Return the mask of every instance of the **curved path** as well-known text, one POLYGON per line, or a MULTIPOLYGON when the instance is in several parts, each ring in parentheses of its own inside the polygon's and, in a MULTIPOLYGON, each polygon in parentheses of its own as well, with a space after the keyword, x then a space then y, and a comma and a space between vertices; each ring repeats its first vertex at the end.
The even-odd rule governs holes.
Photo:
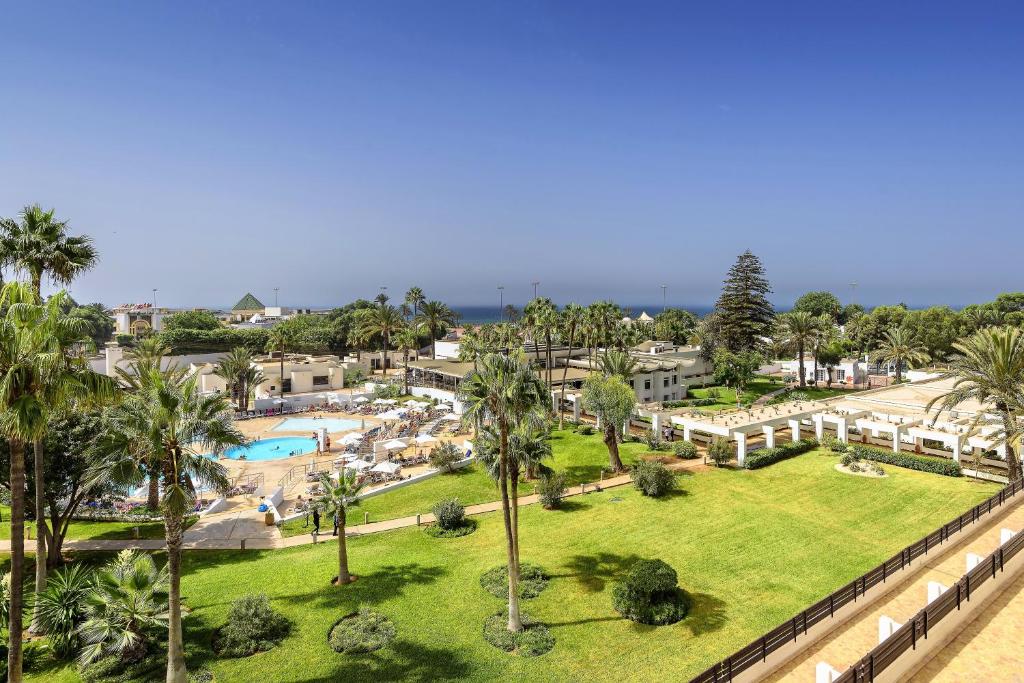
MULTIPOLYGON (((183 547, 188 550, 259 550, 285 548, 330 541, 335 538, 329 532, 316 538, 309 534, 286 537, 269 538, 264 535, 244 538, 199 538, 186 532, 183 547)), ((167 544, 160 539, 142 540, 131 540, 125 539, 111 540, 94 539, 90 540, 67 540, 62 547, 69 551, 117 551, 122 549, 163 550, 167 544)), ((418 521, 416 515, 349 527, 346 531, 346 537, 351 537, 427 524, 434 521, 433 514, 421 514, 418 521)), ((632 483, 631 475, 627 473, 598 482, 593 482, 573 487, 564 496, 571 497, 632 483)), ((466 507, 466 515, 476 515, 499 511, 502 502, 498 500, 466 507)), ((701 458, 672 463, 668 467, 674 471, 692 471, 708 468, 701 458)), ((519 506, 533 505, 539 502, 539 495, 533 494, 519 499, 519 506)), ((0 552, 10 552, 10 540, 0 541, 0 552)))

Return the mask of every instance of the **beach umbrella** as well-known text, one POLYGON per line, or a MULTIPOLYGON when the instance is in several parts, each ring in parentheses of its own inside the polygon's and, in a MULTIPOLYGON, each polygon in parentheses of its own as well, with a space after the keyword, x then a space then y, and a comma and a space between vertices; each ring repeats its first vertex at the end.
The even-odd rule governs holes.
POLYGON ((370 471, 373 472, 380 472, 388 474, 394 474, 398 472, 401 467, 396 463, 388 461, 384 461, 372 467, 370 471))
POLYGON ((384 449, 389 450, 399 450, 407 448, 409 446, 404 442, 398 439, 394 439, 384 442, 382 445, 384 449))
POLYGON ((349 445, 361 442, 363 438, 363 434, 356 432, 352 432, 343 436, 339 441, 343 445, 349 445))
POLYGON ((370 468, 371 464, 363 460, 355 460, 345 464, 344 467, 348 469, 352 469, 357 471, 361 471, 370 468))
POLYGON ((441 418, 440 419, 448 421, 461 421, 461 417, 453 413, 449 413, 441 418))
POLYGON ((369 399, 364 396, 360 396, 356 398, 355 398, 353 402, 356 403, 364 403, 368 402, 369 399))
POLYGON ((428 434, 419 434, 415 439, 416 443, 420 443, 419 444, 437 441, 437 438, 428 434))

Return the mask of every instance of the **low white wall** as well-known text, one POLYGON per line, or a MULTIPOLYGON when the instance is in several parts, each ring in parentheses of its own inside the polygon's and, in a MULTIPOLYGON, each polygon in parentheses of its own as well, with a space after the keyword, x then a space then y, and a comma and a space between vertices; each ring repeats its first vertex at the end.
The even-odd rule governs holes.
POLYGON ((212 503, 203 510, 201 510, 197 515, 201 517, 207 514, 219 512, 227 508, 227 501, 225 497, 220 497, 211 502, 212 503))

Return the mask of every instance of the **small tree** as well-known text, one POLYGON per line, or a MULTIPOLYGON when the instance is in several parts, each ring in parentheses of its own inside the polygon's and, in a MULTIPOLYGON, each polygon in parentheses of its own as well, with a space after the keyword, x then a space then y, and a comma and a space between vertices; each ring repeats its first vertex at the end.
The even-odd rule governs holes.
POLYGON ((644 495, 651 497, 659 497, 668 493, 674 489, 676 485, 675 476, 661 462, 641 461, 633 467, 633 486, 644 495))
POLYGON ((661 560, 640 560, 631 567, 624 578, 615 585, 612 592, 614 609, 627 618, 643 624, 660 625, 675 623, 686 615, 686 603, 678 587, 678 576, 673 568, 661 560))
POLYGON ((551 472, 540 477, 536 489, 542 506, 546 509, 555 509, 559 507, 566 490, 566 476, 562 473, 551 472))
POLYGON ((462 454, 459 448, 451 442, 445 442, 431 449, 429 457, 431 467, 440 471, 454 472, 454 464, 462 459, 462 454))
POLYGON ((715 437, 708 448, 708 455, 711 459, 719 467, 731 460, 733 455, 733 450, 729 441, 722 437, 715 437))
POLYGON ((346 537, 345 533, 347 510, 359 504, 357 496, 364 484, 357 479, 357 475, 353 470, 344 469, 340 474, 338 480, 334 480, 326 473, 320 474, 320 484, 326 495, 319 503, 323 514, 330 516, 337 515, 338 521, 338 562, 339 566, 338 583, 339 587, 352 581, 348 566, 346 537))
POLYGON ((755 377, 757 370, 763 363, 763 359, 760 354, 752 351, 746 351, 735 353, 723 348, 716 351, 714 359, 714 378, 717 383, 723 384, 735 390, 737 406, 741 401, 741 396, 747 384, 755 377))
POLYGON ((441 500, 434 505, 432 510, 437 524, 440 528, 449 531, 457 529, 465 524, 465 508, 457 498, 441 500))
POLYGON ((695 459, 698 455, 697 446, 690 441, 681 441, 673 443, 673 450, 676 456, 682 459, 695 459))
POLYGON ((609 452, 610 468, 617 473, 625 469, 619 454, 617 433, 621 431, 621 427, 631 416, 635 403, 635 393, 619 376, 604 376, 593 374, 585 380, 582 393, 583 405, 587 411, 597 416, 601 420, 604 432, 604 442, 609 452))

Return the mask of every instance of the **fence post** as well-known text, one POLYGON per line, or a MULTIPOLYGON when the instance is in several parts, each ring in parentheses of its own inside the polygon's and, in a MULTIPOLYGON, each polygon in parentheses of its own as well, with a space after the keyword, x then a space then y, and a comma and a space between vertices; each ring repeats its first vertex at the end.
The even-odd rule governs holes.
POLYGON ((961 592, 962 586, 960 582, 957 582, 956 586, 957 588, 957 610, 959 611, 961 608, 961 592))
POLYGON ((928 615, 927 608, 923 610, 923 634, 926 640, 928 636, 928 615))
POLYGON ((766 662, 767 651, 766 646, 766 637, 762 637, 762 644, 761 642, 762 648, 762 662, 766 662))
POLYGON ((912 620, 912 649, 916 649, 916 623, 917 625, 916 618, 912 620))
POLYGON ((830 594, 829 596, 830 618, 834 618, 834 594, 830 594))

